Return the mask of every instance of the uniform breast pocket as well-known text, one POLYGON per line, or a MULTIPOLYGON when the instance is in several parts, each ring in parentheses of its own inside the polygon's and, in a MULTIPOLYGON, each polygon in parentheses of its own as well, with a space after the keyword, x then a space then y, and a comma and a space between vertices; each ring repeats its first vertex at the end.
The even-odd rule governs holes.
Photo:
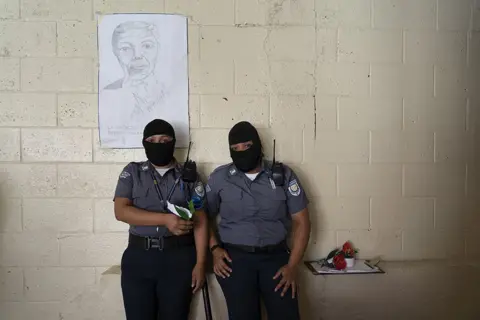
POLYGON ((239 212, 245 211, 245 203, 243 202, 244 198, 243 196, 243 192, 234 192, 222 191, 220 194, 221 203, 220 201, 220 215, 224 218, 233 220, 237 217, 239 212))
POLYGON ((146 210, 158 211, 162 211, 163 207, 162 203, 159 197, 155 194, 155 190, 151 188, 147 187, 148 188, 134 188, 133 193, 133 203, 135 207, 146 210))
POLYGON ((260 199, 262 215, 266 218, 275 220, 283 218, 286 216, 287 210, 286 199, 287 201, 286 195, 284 190, 280 188, 276 188, 267 194, 265 194, 263 199, 264 200, 260 199))

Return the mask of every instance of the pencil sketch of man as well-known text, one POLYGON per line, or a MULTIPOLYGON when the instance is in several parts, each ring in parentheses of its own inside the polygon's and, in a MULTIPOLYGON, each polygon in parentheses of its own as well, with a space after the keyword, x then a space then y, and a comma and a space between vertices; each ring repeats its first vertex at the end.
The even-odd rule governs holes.
POLYGON ((159 42, 158 35, 155 29, 155 25, 139 21, 128 21, 118 25, 113 32, 112 39, 112 49, 114 54, 117 58, 125 77, 116 81, 105 87, 106 90, 129 89, 135 99, 135 103, 136 107, 134 111, 135 114, 143 113, 152 109, 157 102, 163 98, 163 89, 155 75, 155 70, 157 61, 159 46, 159 42))

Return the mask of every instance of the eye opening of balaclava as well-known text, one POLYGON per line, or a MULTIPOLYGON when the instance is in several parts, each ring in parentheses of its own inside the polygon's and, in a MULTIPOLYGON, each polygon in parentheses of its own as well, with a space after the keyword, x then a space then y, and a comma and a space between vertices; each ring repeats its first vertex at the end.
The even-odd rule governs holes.
POLYGON ((254 170, 259 165, 262 158, 262 147, 260 138, 257 130, 252 124, 246 121, 242 121, 233 126, 229 133, 228 137, 230 149, 230 154, 234 164, 241 172, 248 172, 254 170), (236 151, 232 150, 231 146, 240 143, 249 142, 247 141, 252 141, 251 147, 243 151, 236 151))
POLYGON ((147 158, 153 165, 158 166, 165 166, 171 163, 173 157, 175 146, 176 139, 175 138, 175 132, 171 124, 164 120, 160 119, 155 119, 147 124, 144 129, 142 142, 144 147, 147 158), (146 139, 155 135, 166 135, 171 137, 173 139, 171 141, 163 143, 155 143, 147 141, 146 139))

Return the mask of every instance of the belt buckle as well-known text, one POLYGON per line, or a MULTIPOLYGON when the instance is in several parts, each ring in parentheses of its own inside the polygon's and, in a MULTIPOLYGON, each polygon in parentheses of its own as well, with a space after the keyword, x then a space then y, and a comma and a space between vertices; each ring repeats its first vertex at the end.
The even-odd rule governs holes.
POLYGON ((158 249, 159 251, 163 251, 164 247, 164 239, 163 237, 157 238, 147 237, 146 240, 146 250, 149 250, 150 248, 154 249, 158 249))

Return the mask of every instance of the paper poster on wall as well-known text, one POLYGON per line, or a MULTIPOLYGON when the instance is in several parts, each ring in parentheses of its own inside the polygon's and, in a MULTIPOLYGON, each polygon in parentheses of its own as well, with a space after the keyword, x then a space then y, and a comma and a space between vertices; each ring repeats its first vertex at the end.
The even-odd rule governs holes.
POLYGON ((102 148, 142 148, 143 128, 153 119, 159 118, 170 122, 175 129, 178 147, 187 147, 189 139, 188 88, 187 31, 187 19, 183 16, 164 14, 113 14, 100 16, 98 26, 99 69, 99 121, 100 143, 102 148))

